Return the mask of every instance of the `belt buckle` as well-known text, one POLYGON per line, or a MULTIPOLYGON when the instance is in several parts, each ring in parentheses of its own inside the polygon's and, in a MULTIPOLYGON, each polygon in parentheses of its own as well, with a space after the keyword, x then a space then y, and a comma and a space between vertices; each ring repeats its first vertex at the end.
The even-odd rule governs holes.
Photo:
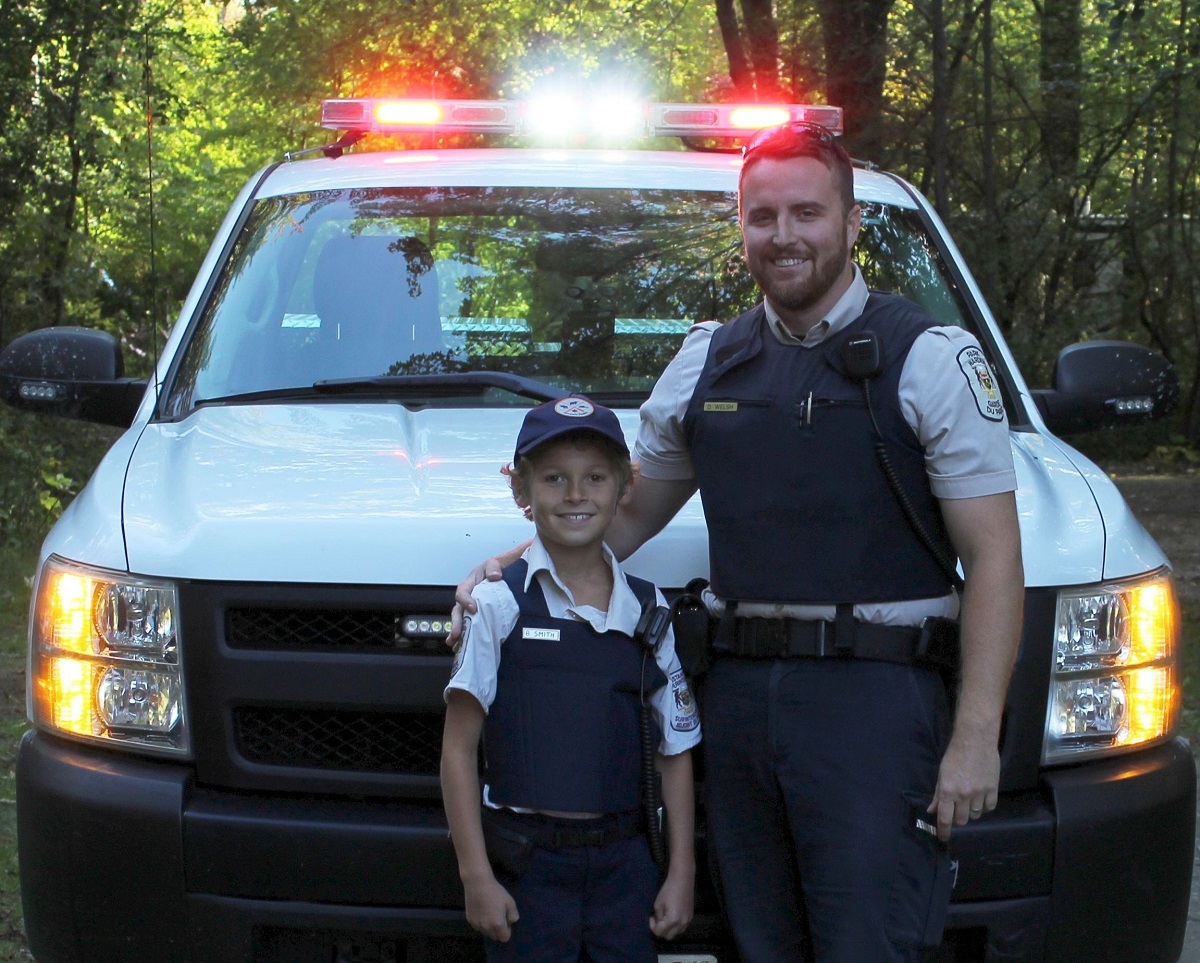
POLYGON ((826 648, 828 622, 819 619, 816 623, 816 630, 814 642, 814 649, 816 657, 823 658, 828 654, 826 648))
POLYGON ((753 648, 755 657, 777 658, 787 653, 787 638, 786 623, 783 619, 756 618, 753 623, 754 639, 753 648))
POLYGON ((606 834, 604 828, 594 828, 583 831, 581 835, 582 840, 581 845, 585 846, 600 847, 606 845, 606 834))

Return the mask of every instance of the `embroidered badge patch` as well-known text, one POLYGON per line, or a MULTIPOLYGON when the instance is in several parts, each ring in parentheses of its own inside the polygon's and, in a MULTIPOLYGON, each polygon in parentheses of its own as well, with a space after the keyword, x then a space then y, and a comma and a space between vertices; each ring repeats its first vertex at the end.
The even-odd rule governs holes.
POLYGON ((674 711, 671 722, 672 729, 678 732, 688 732, 693 730, 699 725, 699 719, 693 697, 683 671, 672 673, 671 681, 672 691, 674 702, 674 711))
POLYGON ((565 417, 582 418, 592 415, 595 410, 592 404, 584 398, 570 397, 558 401, 553 408, 555 412, 565 417))
POLYGON ((971 346, 960 351, 957 357, 958 364, 966 379, 981 415, 990 421, 1001 421, 1004 417, 1004 408, 997 384, 983 352, 977 347, 971 346))

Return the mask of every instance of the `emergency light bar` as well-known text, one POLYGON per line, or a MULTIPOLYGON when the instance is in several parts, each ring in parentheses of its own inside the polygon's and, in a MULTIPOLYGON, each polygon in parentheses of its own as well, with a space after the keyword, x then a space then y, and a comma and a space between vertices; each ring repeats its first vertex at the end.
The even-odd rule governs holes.
POLYGON ((355 133, 404 133, 423 132, 456 133, 526 134, 549 130, 558 134, 576 132, 584 122, 592 133, 663 135, 700 138, 743 138, 762 128, 793 122, 816 123, 836 134, 842 133, 842 108, 822 105, 709 104, 660 103, 638 104, 605 102, 593 108, 575 101, 502 101, 353 98, 322 101, 321 127, 355 133))

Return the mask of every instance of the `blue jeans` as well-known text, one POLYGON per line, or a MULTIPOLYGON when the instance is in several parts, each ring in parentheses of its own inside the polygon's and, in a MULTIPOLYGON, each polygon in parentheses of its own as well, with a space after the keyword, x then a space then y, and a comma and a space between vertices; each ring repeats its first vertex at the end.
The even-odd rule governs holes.
POLYGON ((656 955, 649 926, 658 889, 658 873, 644 836, 640 836, 599 847, 573 847, 556 850, 535 848, 526 871, 516 880, 497 872, 497 879, 506 887, 516 903, 520 917, 507 944, 486 940, 487 963, 578 963, 585 948, 591 963, 655 963, 656 955))
POLYGON ((950 724, 942 681, 931 671, 889 663, 831 659, 749 660, 721 657, 709 671, 703 691, 706 810, 710 850, 715 859, 722 904, 744 963, 809 960, 819 963, 912 963, 940 942, 952 882, 948 854, 939 840, 914 826, 915 814, 930 804, 950 724))

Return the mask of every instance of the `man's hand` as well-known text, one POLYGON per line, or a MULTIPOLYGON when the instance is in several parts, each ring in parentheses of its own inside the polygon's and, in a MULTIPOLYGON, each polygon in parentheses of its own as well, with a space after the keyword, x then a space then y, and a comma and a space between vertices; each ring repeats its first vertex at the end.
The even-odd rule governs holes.
POLYGON ((949 840, 953 826, 962 826, 995 809, 998 801, 1000 759, 995 737, 977 736, 956 730, 940 766, 937 786, 928 813, 937 813, 938 837, 944 842, 949 840))
POLYGON ((1000 765, 998 744, 1007 688, 1020 639, 1024 586, 1019 526, 1013 492, 992 495, 939 501, 947 528, 963 565, 965 584, 961 608, 961 680, 950 743, 940 765, 937 787, 929 812, 937 812, 938 836, 948 841, 952 826, 962 826, 997 807, 1000 765))
POLYGON ((478 584, 484 581, 497 581, 501 579, 504 567, 518 560, 531 542, 527 541, 514 549, 493 557, 474 567, 457 587, 454 606, 451 612, 451 627, 445 642, 452 649, 456 651, 461 641, 465 615, 475 614, 477 608, 471 593, 478 584))
POLYGON ((465 615, 475 614, 477 607, 471 594, 476 585, 485 580, 500 580, 502 568, 494 557, 473 568, 457 587, 455 595, 455 603, 451 611, 451 627, 445 642, 453 650, 457 650, 461 641, 465 615))

